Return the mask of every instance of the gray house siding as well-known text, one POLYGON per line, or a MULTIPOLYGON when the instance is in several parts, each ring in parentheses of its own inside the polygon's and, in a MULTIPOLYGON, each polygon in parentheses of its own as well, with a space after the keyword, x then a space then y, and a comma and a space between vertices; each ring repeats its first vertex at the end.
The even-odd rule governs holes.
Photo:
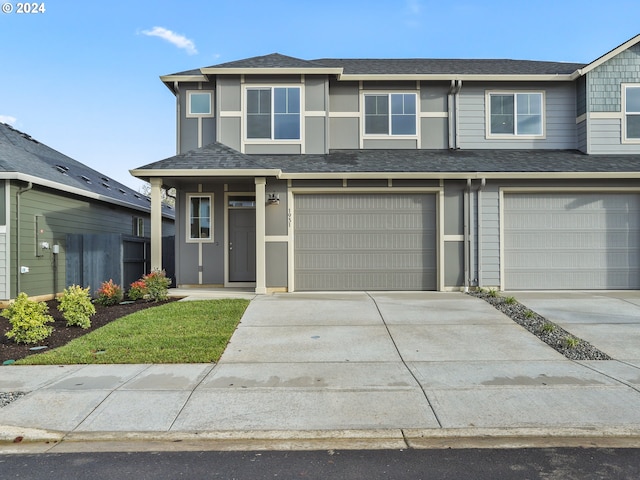
MULTIPOLYGON (((54 294, 54 287, 60 292, 65 287, 66 269, 66 244, 67 234, 80 233, 119 233, 130 236, 133 232, 133 217, 144 218, 145 232, 150 232, 149 215, 136 210, 112 206, 62 194, 50 189, 34 186, 34 188, 22 194, 20 200, 20 259, 17 258, 17 235, 12 234, 9 248, 10 257, 11 299, 17 295, 17 267, 22 266, 28 267, 30 272, 20 275, 20 290, 31 296, 54 294), (59 245, 60 253, 54 256, 52 249, 53 245, 59 245), (40 248, 41 242, 47 242, 51 248, 47 249, 40 248)), ((16 210, 15 202, 18 185, 11 185, 12 212, 16 210)), ((163 226, 163 233, 170 236, 173 232, 173 226, 166 222, 163 226)), ((10 231, 17 232, 17 220, 12 215, 10 231)))
POLYGON ((587 124, 588 124, 587 120, 583 120, 577 124, 576 129, 577 127, 577 149, 585 153, 589 152, 588 151, 588 142, 589 140, 587 132, 587 124))
POLYGON ((208 82, 206 83, 186 83, 180 84, 177 97, 178 107, 178 149, 179 153, 185 152, 211 143, 216 141, 216 117, 193 118, 187 115, 187 92, 194 90, 205 90, 213 92, 212 99, 213 103, 212 108, 214 113, 216 110, 215 84, 208 82))
POLYGON ((577 140, 575 119, 576 101, 575 84, 570 82, 564 83, 532 83, 524 85, 520 83, 468 83, 462 86, 459 99, 459 114, 458 121, 460 148, 467 149, 575 149, 577 140), (502 91, 545 91, 545 138, 537 139, 486 139, 485 119, 486 111, 485 100, 486 92, 491 90, 502 91))
POLYGON ((588 78, 588 110, 591 112, 621 112, 621 83, 639 83, 640 79, 640 44, 636 44, 600 65, 587 74, 588 78))
POLYGON ((479 286, 484 287, 498 287, 500 284, 500 234, 499 191, 498 185, 487 183, 486 187, 481 193, 479 218, 478 221, 478 232, 479 242, 478 246, 479 266, 479 286))

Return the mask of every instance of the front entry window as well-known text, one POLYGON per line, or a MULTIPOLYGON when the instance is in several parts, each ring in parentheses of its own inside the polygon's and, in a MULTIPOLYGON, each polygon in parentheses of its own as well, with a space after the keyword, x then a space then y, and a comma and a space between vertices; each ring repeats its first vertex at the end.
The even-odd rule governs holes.
POLYGON ((213 237, 212 224, 212 195, 197 195, 188 195, 188 205, 189 211, 187 228, 189 241, 211 241, 213 237))

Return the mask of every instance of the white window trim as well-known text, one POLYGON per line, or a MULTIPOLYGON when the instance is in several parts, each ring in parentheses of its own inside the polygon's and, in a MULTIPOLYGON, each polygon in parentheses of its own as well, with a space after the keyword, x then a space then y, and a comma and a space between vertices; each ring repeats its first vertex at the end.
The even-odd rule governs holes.
POLYGON ((360 119, 362 137, 368 139, 416 139, 419 135, 419 119, 421 115, 420 108, 420 98, 417 90, 382 91, 374 90, 362 90, 360 101, 361 106, 360 119), (416 96, 415 134, 391 134, 391 122, 392 120, 390 96, 394 94, 412 94, 416 96), (389 134, 367 134, 366 132, 365 97, 369 95, 386 95, 389 100, 389 134))
MULTIPOLYGON (((542 90, 485 90, 485 131, 486 139, 517 140, 546 139, 546 92, 542 90), (491 95, 516 95, 518 94, 540 94, 542 104, 541 113, 542 133, 538 135, 504 134, 491 134, 491 103, 490 99, 491 95)), ((514 118, 514 125, 517 125, 516 118, 514 118)), ((514 116, 518 116, 517 115, 514 108, 514 116)))
POLYGON ((214 90, 201 90, 187 90, 186 93, 187 102, 186 103, 186 118, 211 118, 215 116, 214 103, 214 90), (203 93, 209 94, 210 100, 210 113, 206 114, 200 113, 191 113, 191 98, 192 94, 201 94, 203 93))
POLYGON ((185 218, 185 243, 214 243, 214 193, 205 193, 201 192, 199 193, 186 193, 185 218), (203 198, 208 198, 210 203, 210 238, 190 238, 191 225, 190 221, 191 217, 190 213, 191 201, 192 197, 203 198))
MULTIPOLYGON (((626 98, 627 87, 635 87, 640 88, 640 83, 622 83, 621 107, 622 117, 622 143, 627 144, 640 144, 640 138, 627 138, 627 121, 626 98)), ((636 115, 636 114, 636 111, 631 114, 636 115)), ((640 112, 638 112, 637 115, 640 116, 640 112)))
POLYGON ((304 118, 306 113, 304 109, 304 93, 303 84, 246 84, 244 88, 242 100, 243 121, 243 142, 246 144, 265 144, 276 145, 280 144, 299 145, 303 144, 304 132, 304 118), (276 88, 297 88, 300 92, 300 139, 274 139, 275 122, 273 121, 274 117, 274 106, 275 96, 272 91, 276 88), (271 117, 272 121, 271 126, 271 138, 248 138, 247 135, 247 94, 248 90, 263 89, 271 89, 271 117))

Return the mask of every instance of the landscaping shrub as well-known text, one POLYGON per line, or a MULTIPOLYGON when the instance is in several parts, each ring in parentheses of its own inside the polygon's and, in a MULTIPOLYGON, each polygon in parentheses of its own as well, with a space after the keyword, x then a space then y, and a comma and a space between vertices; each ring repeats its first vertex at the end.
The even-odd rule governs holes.
POLYGON ((96 303, 106 306, 114 305, 122 301, 123 297, 123 293, 122 288, 118 285, 114 283, 112 279, 107 282, 103 282, 101 286, 97 291, 98 295, 96 299, 96 303))
POLYGON ((168 288, 171 283, 171 279, 167 278, 164 270, 156 270, 143 277, 143 280, 146 287, 146 298, 147 298, 156 302, 166 300, 168 297, 168 288))
POLYGON ((90 316, 96 313, 95 307, 91 302, 89 292, 89 288, 83 289, 81 286, 73 285, 65 289, 59 300, 58 311, 63 312, 63 316, 67 321, 67 326, 77 325, 84 329, 88 329, 91 325, 90 316))
POLYGON ((53 327, 45 324, 54 321, 52 317, 47 314, 48 310, 46 303, 42 302, 37 302, 29 299, 26 293, 21 292, 13 303, 0 314, 4 317, 7 318, 12 326, 12 329, 5 334, 7 338, 12 339, 17 343, 37 343, 49 337, 53 331, 53 327))
POLYGON ((130 288, 127 294, 128 298, 133 301, 141 299, 145 297, 147 289, 145 281, 141 279, 130 284, 130 288))

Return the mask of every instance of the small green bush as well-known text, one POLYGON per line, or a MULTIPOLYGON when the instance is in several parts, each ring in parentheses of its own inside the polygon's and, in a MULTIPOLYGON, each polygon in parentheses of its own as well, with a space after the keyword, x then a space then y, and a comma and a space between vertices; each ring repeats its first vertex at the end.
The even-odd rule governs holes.
POLYGON ((511 296, 504 298, 504 302, 509 305, 515 304, 516 302, 516 301, 515 297, 511 296))
POLYGON ((565 339, 565 343, 568 348, 574 348, 578 346, 580 342, 581 341, 577 338, 572 336, 567 336, 565 339))
POLYGON ((103 282, 101 286, 97 291, 98 295, 96 299, 96 303, 105 306, 109 306, 114 305, 121 302, 123 298, 123 293, 122 288, 118 285, 114 283, 111 278, 108 282, 103 282))
POLYGON ((494 298, 498 296, 498 291, 495 289, 489 289, 488 294, 489 296, 494 298))
POLYGON ((156 302, 166 300, 168 297, 168 288, 171 283, 171 279, 167 278, 164 270, 156 270, 143 277, 146 288, 146 298, 147 298, 156 302))
POLYGON ((525 315, 526 318, 529 319, 533 318, 534 316, 534 312, 530 310, 526 310, 525 315))
POLYGON ((96 313, 95 307, 91 302, 89 292, 89 288, 83 289, 81 286, 73 285, 65 289, 59 300, 58 311, 63 312, 63 316, 67 321, 67 326, 72 326, 76 325, 87 330, 91 325, 90 316, 96 313))
POLYGON ((542 325, 541 330, 546 333, 550 333, 556 330, 556 326, 552 323, 548 322, 546 322, 542 325))
POLYGON ((16 299, 9 307, 2 311, 1 315, 9 320, 12 329, 5 334, 7 338, 12 339, 17 343, 23 343, 30 344, 37 343, 49 337, 53 331, 53 327, 45 324, 54 321, 52 317, 47 314, 48 310, 46 303, 42 302, 37 302, 29 299, 26 293, 21 292, 16 299))

